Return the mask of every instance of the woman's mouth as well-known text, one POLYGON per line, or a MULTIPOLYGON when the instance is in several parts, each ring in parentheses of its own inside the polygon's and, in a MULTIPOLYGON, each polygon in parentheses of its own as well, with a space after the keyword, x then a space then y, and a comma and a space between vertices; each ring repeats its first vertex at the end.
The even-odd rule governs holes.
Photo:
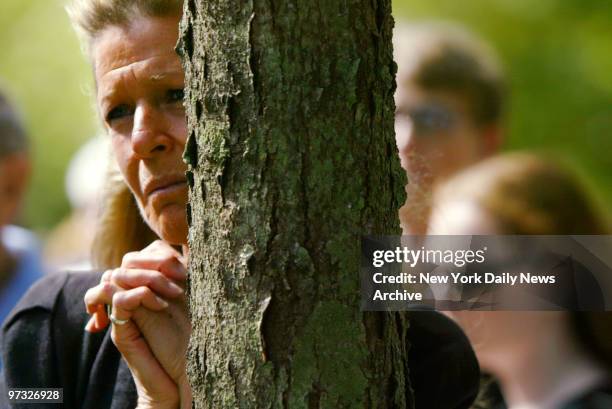
POLYGON ((186 183, 184 180, 183 182, 179 182, 160 187, 152 191, 150 195, 152 196, 162 194, 171 193, 180 189, 182 189, 186 187, 186 183))
POLYGON ((182 190, 186 188, 186 180, 184 176, 173 176, 171 177, 165 177, 153 180, 145 185, 144 193, 147 198, 152 199, 156 197, 164 196, 169 194, 173 194, 182 190))

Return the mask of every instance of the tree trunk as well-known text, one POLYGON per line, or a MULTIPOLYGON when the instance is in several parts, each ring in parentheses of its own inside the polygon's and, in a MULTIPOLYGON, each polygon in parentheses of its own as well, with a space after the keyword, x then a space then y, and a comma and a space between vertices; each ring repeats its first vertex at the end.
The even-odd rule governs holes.
POLYGON ((179 47, 185 66, 189 137, 184 159, 189 163, 190 284, 189 293, 193 330, 189 353, 189 372, 195 408, 413 408, 407 369, 407 320, 400 314, 361 313, 359 307, 360 235, 398 232, 397 210, 403 201, 404 175, 399 166, 393 132, 395 64, 392 59, 392 32, 391 1, 307 0, 187 0, 179 47))

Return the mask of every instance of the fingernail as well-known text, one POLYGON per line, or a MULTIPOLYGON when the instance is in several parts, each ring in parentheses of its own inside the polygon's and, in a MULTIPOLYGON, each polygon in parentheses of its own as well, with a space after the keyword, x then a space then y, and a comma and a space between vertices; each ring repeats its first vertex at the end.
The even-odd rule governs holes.
POLYGON ((101 322, 100 315, 97 311, 96 313, 94 313, 93 317, 95 321, 95 326, 98 328, 102 328, 103 326, 101 322))
POLYGON ((181 266, 174 270, 176 274, 175 274, 177 279, 182 280, 188 279, 187 278, 187 271, 181 264, 181 266))
POLYGON ((94 317, 90 318, 85 327, 85 331, 90 332, 92 332, 93 318, 94 317))
POLYGON ((162 308, 167 308, 169 304, 164 300, 161 298, 156 296, 156 299, 158 303, 159 303, 162 308))
POLYGON ((184 292, 182 288, 173 282, 170 281, 168 285, 172 292, 178 296, 179 295, 183 294, 183 292, 184 292))

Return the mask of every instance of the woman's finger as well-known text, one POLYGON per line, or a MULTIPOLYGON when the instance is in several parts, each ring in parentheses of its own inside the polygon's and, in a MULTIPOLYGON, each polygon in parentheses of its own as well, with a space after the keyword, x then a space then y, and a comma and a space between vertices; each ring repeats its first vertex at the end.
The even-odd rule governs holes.
POLYGON ((102 276, 100 282, 107 282, 111 280, 111 277, 114 271, 115 270, 110 269, 105 271, 102 276))
POLYGON ((149 287, 139 287, 132 289, 126 290, 115 293, 112 299, 113 314, 116 319, 123 320, 127 320, 131 318, 133 311, 142 306, 153 311, 160 311, 168 307, 168 303, 164 300, 156 295, 149 287))
POLYGON ((121 316, 115 316, 119 319, 129 319, 131 316, 131 311, 141 306, 149 309, 153 311, 159 311, 167 307, 168 303, 156 295, 149 287, 138 287, 133 289, 125 290, 111 281, 109 282, 103 282, 87 291, 84 298, 86 306, 87 312, 93 315, 89 322, 86 325, 85 329, 90 332, 98 332, 107 327, 109 323, 109 319, 106 313, 105 305, 109 304, 113 304, 113 308, 117 307, 121 316))
POLYGON ((111 304, 113 296, 116 292, 121 290, 121 288, 115 284, 111 282, 102 282, 96 286, 89 289, 86 293, 84 297, 84 301, 86 305, 87 312, 90 314, 94 314, 98 311, 97 306, 103 304, 111 304))
POLYGON ((110 321, 106 313, 105 305, 97 305, 96 310, 86 325, 85 328, 86 331, 94 333, 99 332, 105 329, 110 323, 110 321))
POLYGON ((135 269, 128 269, 120 268, 112 271, 110 277, 110 281, 114 284, 125 289, 129 289, 146 286, 162 297, 171 298, 175 298, 180 296, 185 292, 181 287, 163 274, 158 271, 153 270, 135 269))
POLYGON ((103 330, 108 326, 110 322, 106 313, 105 305, 111 303, 113 296, 117 291, 121 291, 121 288, 113 283, 108 281, 102 281, 101 283, 87 291, 84 298, 87 312, 92 315, 89 321, 86 325, 85 330, 89 332, 99 332, 103 330))
POLYGON ((124 255, 121 267, 126 268, 157 270, 172 279, 182 281, 187 278, 187 272, 186 263, 183 256, 169 244, 159 240, 154 242, 146 248, 141 251, 128 253, 124 255))
MULTIPOLYGON (((156 357, 151 350, 146 340, 136 324, 130 320, 122 325, 112 324, 111 334, 111 338, 132 372, 134 381, 138 390, 148 396, 160 396, 166 401, 172 401, 177 402, 179 399, 178 391, 174 382, 161 365, 156 357)), ((126 319, 126 311, 113 307, 113 315, 120 319, 126 319)), ((132 314, 132 310, 127 313, 132 314)))

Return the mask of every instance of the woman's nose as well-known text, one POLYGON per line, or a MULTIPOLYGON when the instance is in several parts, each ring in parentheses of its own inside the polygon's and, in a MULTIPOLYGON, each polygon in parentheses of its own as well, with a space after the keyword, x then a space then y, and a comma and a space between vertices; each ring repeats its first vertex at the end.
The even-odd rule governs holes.
POLYGON ((142 158, 149 158, 161 152, 169 150, 172 140, 166 133, 163 116, 158 113, 153 107, 147 106, 138 106, 135 111, 134 116, 134 122, 132 130, 131 143, 133 152, 142 158))

